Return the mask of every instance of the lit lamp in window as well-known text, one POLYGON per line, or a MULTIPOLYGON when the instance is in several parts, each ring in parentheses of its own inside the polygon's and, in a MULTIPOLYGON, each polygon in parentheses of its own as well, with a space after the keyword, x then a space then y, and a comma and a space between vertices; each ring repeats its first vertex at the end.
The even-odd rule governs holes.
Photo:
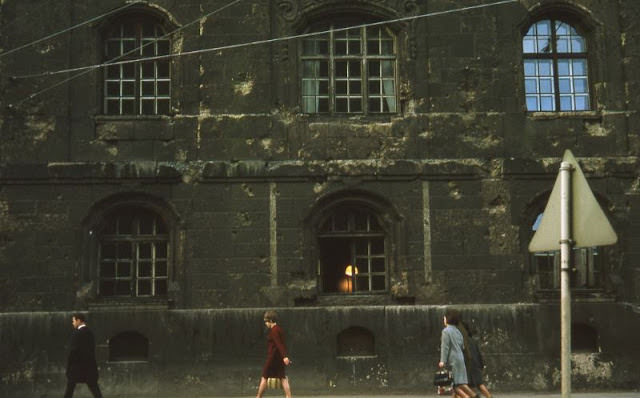
POLYGON ((349 293, 353 291, 353 276, 358 274, 358 268, 349 264, 345 269, 345 278, 343 278, 340 284, 340 291, 344 292, 349 293))

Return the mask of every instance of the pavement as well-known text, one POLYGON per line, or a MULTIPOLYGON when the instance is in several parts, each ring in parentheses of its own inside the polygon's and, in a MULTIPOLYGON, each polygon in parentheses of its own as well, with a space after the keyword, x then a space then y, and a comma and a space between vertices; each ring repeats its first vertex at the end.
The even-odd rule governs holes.
MULTIPOLYGON (((451 397, 451 395, 436 395, 434 388, 434 391, 419 395, 413 394, 408 395, 404 394, 390 394, 352 395, 296 395, 293 390, 293 394, 294 398, 414 398, 437 397, 451 397)), ((640 391, 606 391, 602 392, 572 392, 570 395, 571 398, 640 398, 640 391)), ((494 398, 562 398, 561 392, 553 393, 541 393, 519 392, 492 392, 494 398)), ((278 397, 284 396, 282 393, 278 394, 274 392, 266 392, 263 398, 278 397)))

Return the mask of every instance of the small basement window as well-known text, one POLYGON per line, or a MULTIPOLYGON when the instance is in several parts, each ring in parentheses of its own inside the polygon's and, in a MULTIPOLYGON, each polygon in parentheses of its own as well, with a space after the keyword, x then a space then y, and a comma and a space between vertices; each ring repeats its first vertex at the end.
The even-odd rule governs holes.
POLYGON ((148 339, 143 335, 135 331, 125 331, 109 339, 109 361, 112 362, 137 361, 148 361, 149 345, 148 339))

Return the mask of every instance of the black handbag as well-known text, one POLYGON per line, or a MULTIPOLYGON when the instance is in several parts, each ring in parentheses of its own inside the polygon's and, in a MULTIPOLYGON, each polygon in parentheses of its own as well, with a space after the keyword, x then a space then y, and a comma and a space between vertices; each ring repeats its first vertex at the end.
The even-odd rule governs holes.
POLYGON ((449 386, 452 384, 453 380, 452 372, 448 370, 443 368, 436 371, 434 375, 434 382, 433 380, 434 386, 440 387, 449 386))

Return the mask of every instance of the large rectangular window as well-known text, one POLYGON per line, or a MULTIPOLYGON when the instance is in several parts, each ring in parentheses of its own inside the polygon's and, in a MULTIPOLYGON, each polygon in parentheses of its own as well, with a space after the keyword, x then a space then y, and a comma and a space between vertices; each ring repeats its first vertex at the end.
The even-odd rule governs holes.
POLYGON ((334 26, 330 26, 328 33, 304 39, 302 43, 302 108, 305 113, 352 114, 397 113, 396 73, 396 51, 395 36, 387 27, 363 27, 344 30, 334 30, 334 26))

